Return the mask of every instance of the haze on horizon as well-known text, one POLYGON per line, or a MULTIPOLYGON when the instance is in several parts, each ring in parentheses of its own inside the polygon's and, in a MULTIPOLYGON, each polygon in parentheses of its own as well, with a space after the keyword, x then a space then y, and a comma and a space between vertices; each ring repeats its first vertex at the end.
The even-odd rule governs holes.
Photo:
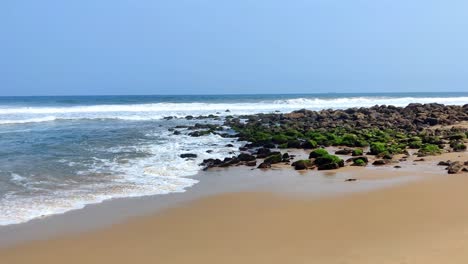
POLYGON ((366 92, 421 92, 468 91, 468 2, 460 0, 437 1, 431 0, 422 1, 322 0, 307 1, 249 0, 227 1, 202 0, 162 1, 142 0, 138 1, 110 0, 53 1, 14 0, 0 2, 0 96, 19 95, 163 94, 228 94, 366 92))

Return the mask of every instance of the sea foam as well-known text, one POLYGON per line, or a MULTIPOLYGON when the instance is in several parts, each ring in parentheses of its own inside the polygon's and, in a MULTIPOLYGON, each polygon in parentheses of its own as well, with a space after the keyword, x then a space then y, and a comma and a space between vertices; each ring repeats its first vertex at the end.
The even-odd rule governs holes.
POLYGON ((355 107, 368 107, 376 105, 384 105, 405 106, 411 103, 430 103, 434 102, 451 105, 462 105, 468 103, 468 97, 349 97, 347 98, 331 98, 327 99, 319 98, 298 98, 279 100, 263 100, 255 102, 211 103, 202 102, 182 103, 160 103, 140 104, 118 105, 100 105, 61 107, 0 107, 0 124, 11 124, 45 122, 60 120, 99 119, 113 119, 133 121, 138 121, 159 120, 167 116, 182 117, 189 115, 205 115, 214 114, 221 115, 265 113, 276 112, 287 112, 303 108, 312 110, 331 109, 341 109, 355 107))

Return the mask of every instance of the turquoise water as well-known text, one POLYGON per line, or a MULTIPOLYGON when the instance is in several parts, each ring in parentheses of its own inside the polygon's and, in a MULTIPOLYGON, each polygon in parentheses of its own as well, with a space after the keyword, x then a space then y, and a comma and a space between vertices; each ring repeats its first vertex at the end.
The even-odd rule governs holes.
MULTIPOLYGON (((41 216, 60 213, 80 208, 87 204, 114 198, 162 194, 184 191, 198 181, 189 177, 198 173, 200 161, 205 158, 222 158, 237 150, 240 143, 214 135, 193 138, 186 135, 187 131, 182 130, 182 135, 175 135, 167 129, 178 125, 193 124, 198 121, 182 119, 188 115, 203 115, 216 114, 221 116, 265 112, 287 112, 303 108, 318 110, 328 108, 345 108, 388 104, 403 106, 415 102, 428 103, 433 102, 462 105, 468 103, 468 93, 409 93, 405 94, 326 94, 304 95, 242 95, 178 96, 81 96, 59 97, 0 97, 0 225, 21 223, 41 216), (198 159, 184 160, 178 155, 188 152, 198 154, 198 159), (162 119, 168 116, 181 117, 170 120, 162 119), (225 147, 229 143, 233 143, 235 147, 225 147)), ((221 122, 214 120, 205 120, 197 122, 221 122)))

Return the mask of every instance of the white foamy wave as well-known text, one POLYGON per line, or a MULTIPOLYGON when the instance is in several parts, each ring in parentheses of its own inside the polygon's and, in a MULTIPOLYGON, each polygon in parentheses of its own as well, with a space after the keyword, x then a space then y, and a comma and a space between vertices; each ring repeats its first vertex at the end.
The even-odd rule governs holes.
POLYGON ((56 117, 51 116, 47 116, 45 117, 33 118, 27 119, 9 120, 0 120, 0 124, 18 124, 31 123, 44 122, 53 121, 57 119, 56 117))
POLYGON ((304 108, 312 110, 330 109, 340 109, 354 107, 368 107, 376 105, 386 105, 405 106, 411 103, 431 103, 435 102, 450 105, 462 105, 468 103, 468 97, 427 97, 423 98, 413 97, 402 97, 398 98, 388 97, 350 97, 348 98, 334 98, 330 99, 316 98, 301 98, 253 102, 245 103, 202 103, 198 102, 190 103, 164 103, 142 104, 120 105, 101 105, 85 106, 63 107, 6 107, 0 108, 0 124, 15 124, 24 123, 45 122, 58 120, 97 119, 114 119, 134 121, 141 121, 158 120, 168 116, 179 117, 215 114, 218 115, 235 115, 261 113, 282 112, 289 112, 295 110, 304 108))
MULTIPOLYGON (((106 200, 118 198, 135 197, 182 192, 199 181, 190 177, 199 172, 201 161, 206 158, 223 158, 233 152, 237 151, 242 142, 232 142, 232 139, 225 138, 213 134, 196 138, 185 135, 176 136, 171 133, 158 131, 162 143, 127 147, 113 147, 107 150, 111 153, 117 153, 123 151, 140 152, 150 154, 145 157, 125 160, 95 158, 93 168, 79 172, 80 182, 72 186, 67 186, 70 182, 58 186, 56 181, 48 183, 42 179, 39 185, 44 186, 51 184, 51 189, 47 191, 41 190, 40 194, 26 195, 22 193, 10 192, 0 200, 0 225, 18 224, 46 216, 64 213, 71 210, 80 209, 89 204, 99 203, 106 200), (193 159, 184 159, 179 156, 184 153, 192 153, 198 156, 193 159), (229 143, 233 144, 233 147, 225 147, 229 143), (212 150, 211 154, 206 152, 212 150)), ((29 190, 33 190, 36 185, 29 183, 26 177, 11 173, 11 181, 19 185, 24 185, 29 190)), ((69 163, 66 159, 61 163, 69 163)))
POLYGON ((463 105, 468 103, 468 97, 428 97, 424 98, 412 97, 402 97, 398 98, 386 97, 353 97, 349 98, 320 99, 316 98, 301 98, 281 100, 276 100, 272 103, 280 105, 288 105, 294 108, 311 108, 315 110, 332 108, 333 109, 339 109, 355 107, 370 107, 376 105, 391 105, 403 107, 411 103, 438 103, 448 105, 463 105))

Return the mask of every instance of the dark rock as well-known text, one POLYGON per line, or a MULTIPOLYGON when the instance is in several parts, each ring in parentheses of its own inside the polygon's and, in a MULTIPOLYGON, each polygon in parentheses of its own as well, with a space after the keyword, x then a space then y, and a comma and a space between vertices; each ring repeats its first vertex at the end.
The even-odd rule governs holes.
POLYGON ((263 145, 263 148, 271 149, 276 147, 276 145, 272 143, 267 143, 263 145))
POLYGON ((271 164, 269 163, 264 162, 262 163, 257 167, 260 169, 264 169, 271 168, 271 164))
POLYGON ((303 170, 315 168, 310 160, 300 160, 293 163, 291 164, 293 165, 295 170, 303 170))
POLYGON ((206 135, 212 133, 209 131, 195 131, 191 132, 187 135, 194 137, 198 137, 206 135))
POLYGON ((338 163, 330 163, 326 164, 318 165, 318 170, 331 170, 340 168, 340 167, 338 163))
POLYGON ((185 154, 181 154, 180 157, 183 158, 196 158, 197 156, 197 154, 189 153, 183 153, 185 154))
POLYGON ((357 157, 353 157, 346 160, 346 162, 355 162, 357 160, 362 160, 366 163, 368 163, 368 159, 367 156, 359 156, 357 157))
POLYGON ((309 140, 306 141, 301 144, 301 148, 306 149, 312 149, 317 147, 317 144, 316 143, 309 140))
POLYGON ((223 163, 222 161, 218 159, 214 159, 210 158, 211 159, 206 159, 199 165, 202 165, 206 167, 202 170, 206 170, 213 167, 216 167, 222 164, 223 163))
POLYGON ((349 178, 344 180, 346 181, 344 182, 348 182, 357 181, 357 179, 353 178, 349 178))
POLYGON ((228 144, 224 147, 234 147, 234 145, 232 144, 228 144))
POLYGON ((248 161, 246 162, 246 166, 256 166, 257 162, 256 160, 251 160, 253 161, 248 161))
POLYGON ((242 153, 240 154, 239 154, 237 158, 241 161, 252 161, 256 159, 256 157, 252 155, 246 153, 242 153))
POLYGON ((441 161, 436 165, 443 166, 450 166, 451 162, 452 161, 448 160, 446 161, 441 161))
POLYGON ((278 163, 280 163, 282 160, 282 156, 280 152, 279 154, 275 154, 267 157, 268 158, 265 158, 264 162, 267 163, 273 164, 278 163))
POLYGON ((303 148, 300 146, 302 146, 301 142, 298 140, 291 140, 293 141, 288 141, 287 143, 287 147, 290 148, 303 148))
POLYGON ((269 148, 261 148, 257 149, 257 150, 255 154, 257 155, 257 158, 265 158, 271 155, 272 152, 271 151, 269 148))
POLYGON ((395 168, 403 168, 401 166, 397 165, 395 166, 393 167, 395 168))
POLYGON ((338 155, 348 155, 352 154, 353 150, 354 149, 345 148, 343 149, 342 149, 335 151, 335 154, 338 155))
POLYGON ((389 160, 379 159, 381 160, 376 160, 371 164, 374 165, 378 166, 382 165, 386 165, 390 163, 390 161, 389 160))
POLYGON ((450 174, 454 174, 459 173, 463 168, 463 164, 458 161, 454 161, 456 162, 451 163, 449 167, 448 168, 448 173, 450 174))

